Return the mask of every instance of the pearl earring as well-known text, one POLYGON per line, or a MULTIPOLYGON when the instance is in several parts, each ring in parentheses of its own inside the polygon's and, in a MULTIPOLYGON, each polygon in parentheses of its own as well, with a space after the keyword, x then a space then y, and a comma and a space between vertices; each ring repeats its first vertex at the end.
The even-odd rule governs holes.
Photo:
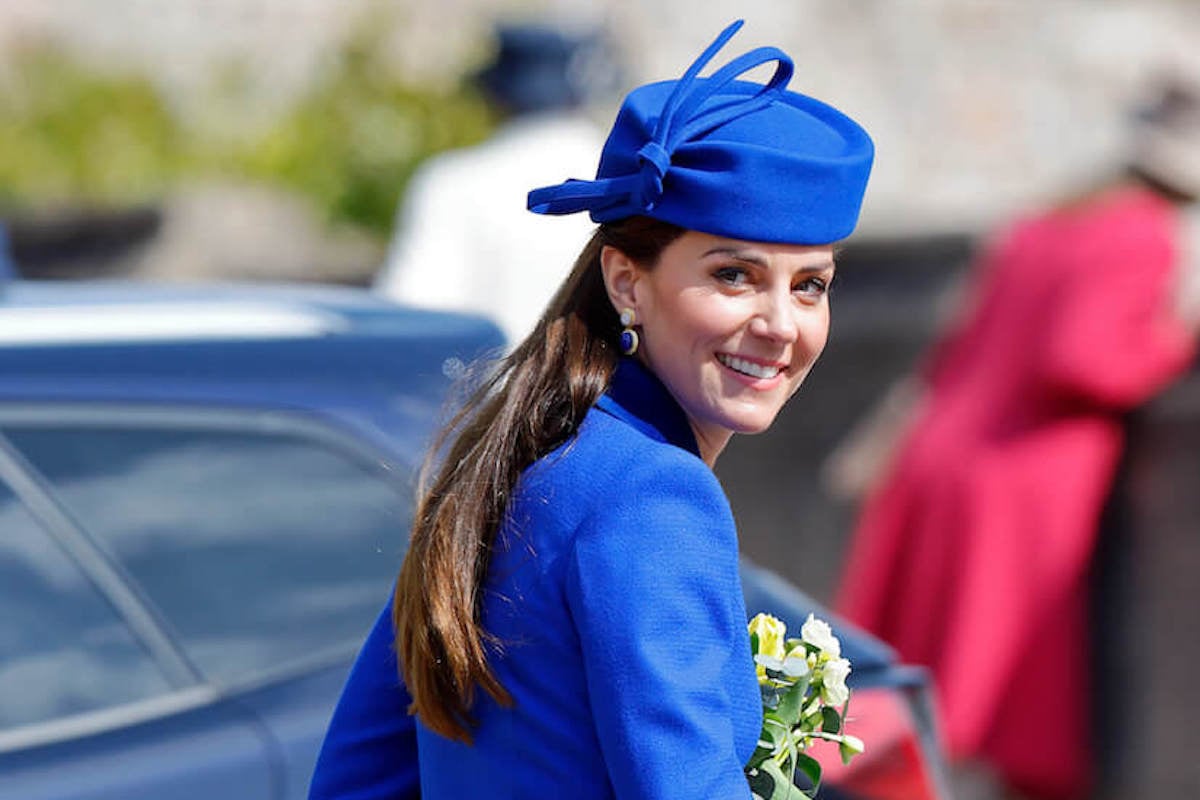
POLYGON ((626 355, 633 355, 637 351, 639 344, 639 337, 634 327, 636 320, 636 316, 634 310, 630 308, 625 308, 620 313, 620 323, 623 327, 619 340, 622 352, 626 355))

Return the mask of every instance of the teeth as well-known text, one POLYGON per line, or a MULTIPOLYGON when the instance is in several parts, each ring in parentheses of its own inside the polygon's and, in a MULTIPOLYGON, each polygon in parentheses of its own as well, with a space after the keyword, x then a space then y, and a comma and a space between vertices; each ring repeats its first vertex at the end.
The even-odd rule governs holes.
POLYGON ((761 379, 770 379, 779 374, 780 368, 773 366, 763 366, 738 357, 718 353, 718 360, 726 366, 736 371, 749 376, 761 379))

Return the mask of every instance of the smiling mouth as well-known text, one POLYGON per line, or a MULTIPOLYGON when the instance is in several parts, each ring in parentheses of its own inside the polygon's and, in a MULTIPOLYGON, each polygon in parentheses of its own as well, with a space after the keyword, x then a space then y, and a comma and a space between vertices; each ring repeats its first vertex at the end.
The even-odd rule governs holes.
POLYGON ((735 356, 722 353, 716 355, 719 362, 731 370, 750 377, 760 379, 770 379, 775 377, 780 373, 782 368, 778 366, 760 364, 735 356))

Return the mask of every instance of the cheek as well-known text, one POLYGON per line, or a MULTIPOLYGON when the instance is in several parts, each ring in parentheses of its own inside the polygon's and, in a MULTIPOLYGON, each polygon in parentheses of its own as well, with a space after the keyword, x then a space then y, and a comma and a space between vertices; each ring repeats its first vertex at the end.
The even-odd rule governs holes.
POLYGON ((814 313, 805 317, 799 327, 799 338, 794 353, 794 360, 797 366, 803 368, 809 367, 816 361, 823 351, 828 341, 830 328, 830 318, 827 310, 820 313, 814 313))
POLYGON ((811 339, 815 356, 821 354, 828 341, 830 329, 830 323, 828 314, 826 314, 820 324, 815 327, 811 339))
POLYGON ((648 326, 662 339, 671 342, 674 346, 705 349, 713 342, 728 336, 738 329, 741 319, 735 304, 722 302, 723 298, 694 298, 683 294, 669 303, 659 305, 657 319, 661 321, 659 325, 648 326))

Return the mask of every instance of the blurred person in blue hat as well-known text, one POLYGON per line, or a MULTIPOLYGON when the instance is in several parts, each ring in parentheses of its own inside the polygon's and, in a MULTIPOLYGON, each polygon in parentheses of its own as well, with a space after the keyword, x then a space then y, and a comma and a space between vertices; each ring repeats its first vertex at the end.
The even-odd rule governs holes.
POLYGON ((918 375, 902 383, 890 396, 907 396, 898 413, 885 402, 875 422, 894 415, 891 425, 866 425, 830 459, 830 474, 842 488, 867 487, 836 604, 843 615, 897 647, 904 661, 932 668, 946 742, 952 758, 986 762, 1014 797, 1066 800, 1088 797, 1098 778, 1090 703, 1095 657, 1089 642, 1089 577, 1105 504, 1125 446, 1125 415, 1161 392, 1194 364, 1200 310, 1200 64, 1179 62, 1163 72, 1137 104, 1123 168, 1089 189, 1016 219, 988 243, 977 262, 970 300, 929 354, 918 375), (891 451, 889 427, 902 434, 891 451))
POLYGON ((757 48, 700 77, 742 23, 727 27, 680 78, 642 86, 626 96, 603 148, 594 179, 572 179, 529 192, 528 207, 543 216, 587 212, 597 227, 532 331, 488 373, 434 446, 404 561, 391 600, 365 643, 333 717, 311 786, 311 797, 523 798, 567 793, 573 798, 752 798, 743 768, 756 748, 763 709, 748 638, 734 519, 711 467, 733 434, 764 432, 804 380, 827 342, 834 245, 855 228, 873 159, 873 144, 861 126, 832 106, 788 89, 793 61, 776 47, 757 48), (761 64, 775 67, 765 84, 739 79, 761 64))
POLYGON ((486 142, 429 158, 412 178, 399 211, 386 260, 375 280, 375 289, 399 301, 421 306, 483 313, 498 322, 511 343, 527 336, 560 281, 562 266, 570 262, 591 229, 585 219, 568 217, 546 226, 525 212, 524 199, 530 185, 558 180, 565 174, 591 174, 605 133, 588 115, 588 107, 616 85, 617 67, 612 49, 598 31, 571 32, 547 23, 508 23, 496 28, 497 50, 491 62, 472 77, 474 82, 504 122, 486 142))

